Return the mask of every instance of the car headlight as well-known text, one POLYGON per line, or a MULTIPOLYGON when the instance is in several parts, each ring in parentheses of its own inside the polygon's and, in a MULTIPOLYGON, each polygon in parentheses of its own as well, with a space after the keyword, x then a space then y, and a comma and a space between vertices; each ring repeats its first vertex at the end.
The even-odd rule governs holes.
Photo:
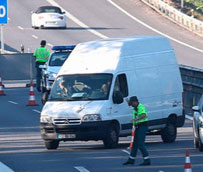
POLYGON ((52 118, 49 116, 41 116, 40 118, 40 122, 43 123, 52 123, 52 118))
POLYGON ((83 122, 96 121, 101 121, 101 115, 99 114, 86 114, 83 118, 82 120, 83 122))
POLYGON ((203 117, 201 115, 199 118, 199 127, 203 128, 203 117))
POLYGON ((54 81, 56 79, 57 75, 57 73, 51 72, 49 72, 48 75, 49 78, 54 78, 54 81))

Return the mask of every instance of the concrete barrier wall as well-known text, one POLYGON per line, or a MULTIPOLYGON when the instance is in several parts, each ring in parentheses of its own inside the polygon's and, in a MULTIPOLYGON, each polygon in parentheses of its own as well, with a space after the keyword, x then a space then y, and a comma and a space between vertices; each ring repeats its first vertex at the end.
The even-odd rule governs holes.
POLYGON ((160 13, 164 15, 174 22, 193 32, 199 35, 199 36, 203 36, 203 22, 185 14, 174 8, 161 0, 140 0, 151 7, 160 13))

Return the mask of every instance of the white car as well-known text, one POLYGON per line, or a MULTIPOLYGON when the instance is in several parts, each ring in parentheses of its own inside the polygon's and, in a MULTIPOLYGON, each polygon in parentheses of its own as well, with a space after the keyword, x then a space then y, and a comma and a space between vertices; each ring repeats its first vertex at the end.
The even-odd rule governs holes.
POLYGON ((31 21, 32 19, 32 27, 36 29, 39 28, 66 28, 66 17, 65 12, 61 12, 63 11, 58 7, 54 6, 41 6, 34 12, 32 12, 31 21))
POLYGON ((203 151, 203 94, 200 100, 198 105, 197 106, 193 106, 193 108, 192 108, 194 112, 193 119, 193 125, 194 141, 194 146, 195 148, 199 148, 200 151, 203 151))

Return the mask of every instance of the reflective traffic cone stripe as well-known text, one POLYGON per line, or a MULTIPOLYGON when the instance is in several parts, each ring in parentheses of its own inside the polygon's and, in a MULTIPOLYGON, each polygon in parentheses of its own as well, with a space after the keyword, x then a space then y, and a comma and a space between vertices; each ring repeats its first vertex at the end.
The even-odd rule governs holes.
POLYGON ((133 146, 134 139, 135 133, 135 126, 133 125, 132 129, 131 140, 129 148, 132 148, 133 146))
POLYGON ((33 86, 33 82, 31 80, 30 86, 29 99, 27 106, 37 106, 38 105, 35 100, 34 90, 33 86))
POLYGON ((189 150, 187 150, 186 153, 185 163, 184 168, 184 172, 192 172, 192 169, 189 155, 189 150))
POLYGON ((1 74, 0 75, 0 96, 5 95, 4 92, 2 83, 1 74))

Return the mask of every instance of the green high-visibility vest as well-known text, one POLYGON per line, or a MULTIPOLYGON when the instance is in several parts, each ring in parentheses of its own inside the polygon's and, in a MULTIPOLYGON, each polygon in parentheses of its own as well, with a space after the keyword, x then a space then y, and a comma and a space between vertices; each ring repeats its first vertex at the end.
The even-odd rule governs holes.
POLYGON ((137 110, 134 109, 133 112, 133 119, 137 118, 135 117, 139 117, 143 114, 146 114, 146 117, 144 119, 137 121, 133 121, 133 125, 137 125, 143 122, 147 122, 148 121, 147 112, 145 106, 140 103, 139 103, 137 107, 137 110))
POLYGON ((36 62, 47 62, 50 54, 50 51, 44 47, 39 47, 41 48, 37 48, 34 53, 34 55, 36 58, 36 62))

